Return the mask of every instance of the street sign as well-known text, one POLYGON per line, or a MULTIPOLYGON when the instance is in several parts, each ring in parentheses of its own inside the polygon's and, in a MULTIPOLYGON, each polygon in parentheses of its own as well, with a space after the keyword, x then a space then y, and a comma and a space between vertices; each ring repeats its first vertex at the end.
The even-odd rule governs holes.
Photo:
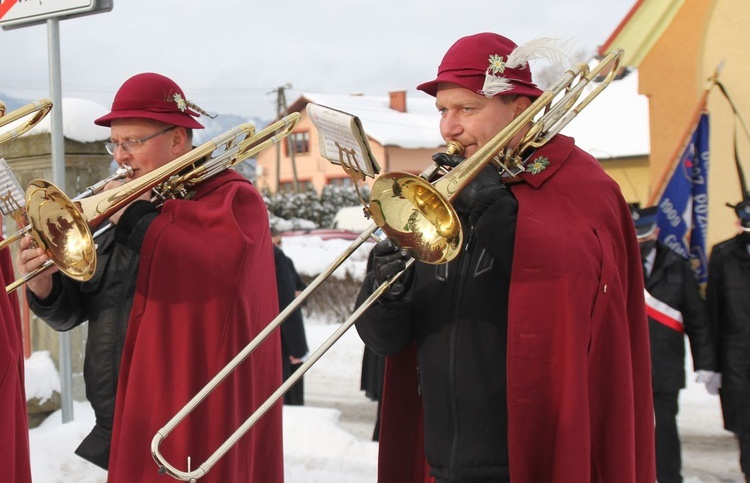
POLYGON ((47 19, 56 17, 63 19, 111 11, 113 4, 113 0, 59 0, 51 1, 29 0, 0 0, 0 25, 5 29, 13 28, 44 23, 47 19))

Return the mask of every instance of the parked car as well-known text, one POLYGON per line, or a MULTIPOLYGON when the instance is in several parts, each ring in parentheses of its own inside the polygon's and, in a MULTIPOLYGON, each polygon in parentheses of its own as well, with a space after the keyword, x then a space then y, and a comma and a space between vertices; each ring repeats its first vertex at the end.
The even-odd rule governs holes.
POLYGON ((363 206, 351 206, 342 208, 335 214, 331 226, 332 229, 342 229, 360 233, 372 225, 372 220, 365 217, 363 206))

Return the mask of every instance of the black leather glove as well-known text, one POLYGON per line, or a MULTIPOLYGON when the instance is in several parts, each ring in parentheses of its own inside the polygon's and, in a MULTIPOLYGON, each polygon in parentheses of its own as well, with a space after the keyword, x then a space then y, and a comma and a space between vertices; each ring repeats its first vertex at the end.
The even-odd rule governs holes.
POLYGON ((437 164, 443 167, 453 168, 457 166, 465 159, 464 157, 455 155, 450 155, 446 153, 436 153, 432 155, 432 160, 437 164))
POLYGON ((480 215, 493 203, 501 197, 506 195, 510 196, 510 193, 505 185, 503 184, 501 175, 494 166, 488 165, 480 171, 477 175, 459 194, 454 203, 454 207, 459 213, 469 217, 472 223, 475 224, 480 215))
MULTIPOLYGON (((407 261, 411 258, 408 250, 402 250, 392 238, 386 238, 376 243, 373 249, 373 254, 372 269, 376 285, 379 286, 404 269, 407 261)), ((412 272, 411 268, 398 279, 382 297, 389 301, 393 301, 401 299, 411 286, 412 272)))

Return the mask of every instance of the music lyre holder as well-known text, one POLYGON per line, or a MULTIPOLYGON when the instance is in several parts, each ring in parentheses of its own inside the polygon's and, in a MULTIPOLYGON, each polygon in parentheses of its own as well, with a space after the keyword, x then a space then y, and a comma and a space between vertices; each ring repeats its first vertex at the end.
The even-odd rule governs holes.
POLYGON ((370 219, 370 214, 367 208, 368 204, 361 192, 360 187, 360 183, 363 183, 366 179, 366 175, 362 170, 356 158, 356 150, 352 148, 350 149, 343 146, 337 142, 334 143, 339 152, 339 158, 340 164, 345 173, 351 178, 357 195, 364 208, 364 211, 366 218, 370 219))

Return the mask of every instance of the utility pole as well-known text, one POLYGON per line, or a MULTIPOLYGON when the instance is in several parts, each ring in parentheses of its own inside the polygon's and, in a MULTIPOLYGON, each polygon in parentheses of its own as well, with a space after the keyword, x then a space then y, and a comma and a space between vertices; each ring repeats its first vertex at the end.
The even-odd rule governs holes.
MULTIPOLYGON (((287 145, 292 167, 293 179, 293 185, 295 193, 300 193, 296 166, 295 153, 294 132, 287 137, 287 145)), ((286 84, 277 88, 277 118, 281 118, 286 113, 287 107, 285 92, 286 89, 292 89, 292 84, 286 84)), ((281 165, 280 143, 276 143, 276 192, 278 193, 280 189, 280 163, 281 165)))

